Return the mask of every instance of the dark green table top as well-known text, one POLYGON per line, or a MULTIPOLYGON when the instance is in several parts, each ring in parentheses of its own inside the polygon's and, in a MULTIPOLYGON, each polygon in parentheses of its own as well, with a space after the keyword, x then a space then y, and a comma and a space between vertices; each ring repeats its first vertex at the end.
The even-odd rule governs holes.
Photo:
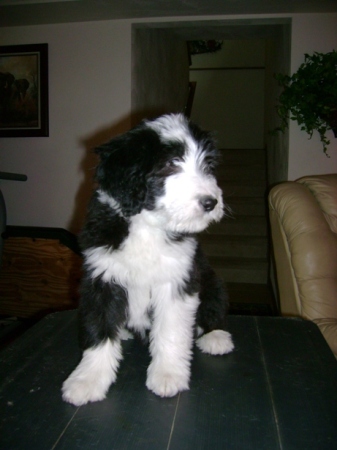
POLYGON ((0 449, 78 449, 207 450, 274 450, 311 450, 337 449, 337 362, 316 326, 309 322, 294 319, 241 316, 229 316, 228 329, 232 333, 236 347, 233 353, 223 356, 207 356, 195 348, 190 390, 173 398, 160 399, 145 388, 146 371, 149 361, 148 348, 136 340, 124 342, 124 356, 116 385, 112 385, 105 401, 89 404, 78 408, 62 402, 60 390, 62 383, 78 362, 80 355, 77 344, 77 316, 75 311, 51 314, 28 331, 0 354, 0 449))

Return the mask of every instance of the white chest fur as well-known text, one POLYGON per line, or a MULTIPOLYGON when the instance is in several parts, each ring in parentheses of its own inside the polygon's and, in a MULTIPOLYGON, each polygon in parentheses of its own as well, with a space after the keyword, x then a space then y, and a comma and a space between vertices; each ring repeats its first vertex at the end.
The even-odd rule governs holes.
POLYGON ((104 281, 109 282, 113 281, 127 288, 147 287, 149 288, 163 284, 170 283, 177 286, 184 280, 188 279, 196 247, 196 241, 192 237, 182 241, 173 241, 168 239, 166 233, 160 225, 161 218, 152 212, 144 211, 132 218, 128 236, 119 249, 111 250, 106 247, 90 248, 85 253, 86 264, 93 272, 93 277, 101 276, 104 281))

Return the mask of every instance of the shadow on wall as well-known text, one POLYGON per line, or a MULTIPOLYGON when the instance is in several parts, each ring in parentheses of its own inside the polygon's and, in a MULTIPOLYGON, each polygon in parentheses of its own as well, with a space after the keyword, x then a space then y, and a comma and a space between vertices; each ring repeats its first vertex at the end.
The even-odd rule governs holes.
POLYGON ((82 228, 85 218, 88 204, 95 186, 95 170, 98 163, 98 158, 94 151, 95 148, 119 135, 129 131, 131 127, 135 126, 142 120, 146 118, 151 119, 168 112, 161 108, 143 111, 138 111, 122 118, 118 122, 103 128, 84 138, 80 143, 84 148, 84 156, 80 164, 79 169, 84 175, 82 183, 80 185, 75 198, 75 205, 72 217, 69 222, 67 229, 71 232, 77 235, 82 228))

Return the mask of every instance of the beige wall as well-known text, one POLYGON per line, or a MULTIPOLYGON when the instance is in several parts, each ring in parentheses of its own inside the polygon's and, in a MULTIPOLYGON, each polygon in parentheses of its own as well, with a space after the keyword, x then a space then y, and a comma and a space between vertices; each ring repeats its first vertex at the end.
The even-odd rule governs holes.
POLYGON ((280 88, 274 77, 274 73, 284 73, 288 74, 290 70, 291 36, 291 28, 290 24, 285 24, 277 30, 272 39, 266 40, 266 58, 265 111, 265 144, 267 152, 268 172, 268 182, 269 186, 288 179, 289 130, 283 133, 273 133, 273 130, 280 126, 280 119, 277 113, 276 105, 278 104, 277 99, 281 92, 280 88))
POLYGON ((94 161, 88 149, 118 133, 125 131, 130 125, 131 97, 131 23, 124 21, 80 23, 41 26, 15 27, 0 30, 0 40, 2 44, 49 43, 49 108, 50 136, 41 138, 12 138, 0 139, 0 158, 1 170, 26 174, 28 178, 27 182, 5 181, 0 182, 6 201, 9 224, 15 225, 60 227, 77 231, 81 224, 87 200, 91 190, 94 161))
MULTIPOLYGON (((323 52, 329 52, 337 48, 337 14, 323 14, 307 15, 303 14, 293 16, 292 30, 291 61, 291 73, 295 72, 304 59, 304 53, 323 52)), ((289 140, 289 160, 288 179, 293 180, 305 175, 332 173, 337 173, 337 139, 333 137, 333 133, 329 132, 329 137, 331 141, 328 152, 331 158, 327 158, 323 153, 321 144, 317 133, 315 132, 311 140, 308 139, 308 135, 302 131, 296 123, 292 121, 290 125, 289 140)))
POLYGON ((188 68, 188 54, 186 41, 177 37, 169 30, 144 27, 138 28, 133 26, 132 67, 132 100, 133 124, 138 123, 140 119, 154 117, 164 113, 183 112, 187 101, 189 77, 188 68))
POLYGON ((222 49, 215 53, 192 55, 192 64, 190 68, 190 80, 197 83, 191 118, 204 128, 215 131, 219 148, 264 148, 264 115, 265 41, 255 39, 253 40, 238 40, 224 41, 222 49), (263 67, 259 70, 251 69, 254 67, 263 67))
MULTIPOLYGON (((0 29, 0 43, 4 45, 45 42, 49 44, 49 88, 50 136, 45 138, 5 138, 0 141, 0 167, 2 171, 25 173, 28 177, 28 182, 0 181, 0 185, 6 199, 9 224, 18 225, 61 227, 77 231, 80 225, 91 185, 94 161, 87 149, 130 127, 132 106, 131 104, 132 74, 131 58, 132 48, 131 36, 132 20, 120 21, 107 21, 4 28, 0 29)), ((291 67, 294 71, 302 61, 304 52, 321 51, 330 51, 337 46, 337 14, 301 14, 277 16, 229 16, 221 18, 229 20, 288 17, 293 19, 291 50, 291 67)), ((333 138, 330 148, 331 159, 326 158, 320 150, 320 144, 315 136, 310 140, 292 123, 289 138, 289 178, 293 179, 309 173, 326 173, 337 172, 337 140, 333 138)), ((180 20, 188 21, 194 18, 183 18, 151 19, 149 22, 176 22, 180 20)), ((220 16, 202 19, 218 20, 220 16)), ((148 22, 144 18, 135 22, 148 22)))

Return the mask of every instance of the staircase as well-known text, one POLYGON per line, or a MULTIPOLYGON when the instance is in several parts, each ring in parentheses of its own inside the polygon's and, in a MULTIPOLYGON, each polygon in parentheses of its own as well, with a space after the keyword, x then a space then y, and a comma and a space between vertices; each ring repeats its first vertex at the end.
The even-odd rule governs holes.
POLYGON ((231 209, 231 213, 220 222, 209 227, 200 237, 202 246, 216 272, 225 280, 229 291, 232 310, 244 314, 258 313, 257 309, 268 314, 275 313, 274 301, 272 293, 268 283, 269 250, 268 241, 268 226, 266 196, 267 181, 266 172, 266 160, 265 149, 222 149, 222 162, 217 175, 218 183, 223 191, 224 201, 231 209))

